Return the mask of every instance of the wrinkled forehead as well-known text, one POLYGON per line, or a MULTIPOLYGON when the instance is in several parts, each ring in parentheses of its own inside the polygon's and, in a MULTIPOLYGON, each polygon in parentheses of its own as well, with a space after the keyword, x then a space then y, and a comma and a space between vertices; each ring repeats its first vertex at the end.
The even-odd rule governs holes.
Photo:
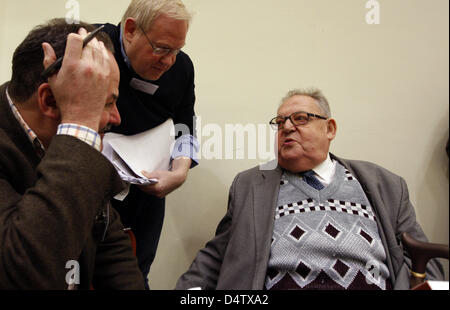
POLYGON ((309 96, 303 95, 295 95, 285 100, 280 106, 277 111, 277 115, 286 116, 298 111, 302 111, 312 113, 319 113, 320 109, 315 99, 309 96))

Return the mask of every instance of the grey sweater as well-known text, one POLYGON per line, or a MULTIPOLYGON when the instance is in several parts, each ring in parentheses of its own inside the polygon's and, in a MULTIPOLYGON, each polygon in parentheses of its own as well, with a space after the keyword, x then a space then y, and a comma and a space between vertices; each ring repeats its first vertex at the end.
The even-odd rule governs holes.
POLYGON ((335 174, 331 183, 320 191, 307 184, 300 176, 287 172, 283 173, 277 204, 271 250, 265 285, 267 289, 386 289, 391 287, 388 268, 385 263, 386 255, 378 231, 375 215, 359 182, 341 165, 337 163, 335 174))

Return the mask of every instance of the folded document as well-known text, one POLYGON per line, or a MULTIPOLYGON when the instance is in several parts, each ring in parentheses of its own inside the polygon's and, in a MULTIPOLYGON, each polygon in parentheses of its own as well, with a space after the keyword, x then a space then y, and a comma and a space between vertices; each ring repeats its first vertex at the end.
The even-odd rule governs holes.
POLYGON ((127 183, 143 185, 155 183, 159 180, 146 178, 142 173, 143 170, 150 172, 161 170, 169 170, 170 166, 170 160, 175 141, 174 136, 174 125, 172 119, 168 119, 167 121, 159 126, 135 135, 127 136, 115 133, 106 133, 103 139, 103 155, 107 157, 116 168, 121 178, 127 183))

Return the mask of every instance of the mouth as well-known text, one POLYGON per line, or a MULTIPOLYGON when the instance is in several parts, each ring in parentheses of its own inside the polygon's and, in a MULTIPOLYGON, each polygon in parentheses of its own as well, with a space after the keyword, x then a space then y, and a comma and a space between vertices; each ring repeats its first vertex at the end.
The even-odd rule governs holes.
POLYGON ((168 68, 164 68, 155 66, 153 67, 156 71, 163 72, 164 72, 168 70, 168 68))
POLYGON ((287 145, 285 146, 291 145, 297 142, 296 141, 296 140, 289 138, 288 138, 283 141, 283 145, 287 145))

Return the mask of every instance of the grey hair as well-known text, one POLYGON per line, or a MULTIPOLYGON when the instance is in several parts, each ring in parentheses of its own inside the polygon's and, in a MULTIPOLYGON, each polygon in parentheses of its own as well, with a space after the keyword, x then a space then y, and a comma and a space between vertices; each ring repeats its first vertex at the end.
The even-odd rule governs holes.
POLYGON ((331 112, 330 107, 328 101, 324 95, 323 95, 322 91, 316 88, 310 88, 306 89, 298 89, 290 90, 282 100, 280 106, 287 100, 295 96, 308 96, 314 99, 322 114, 328 118, 332 117, 331 116, 331 112))
POLYGON ((159 16, 163 14, 175 19, 187 21, 188 27, 192 19, 192 14, 187 9, 181 0, 132 0, 122 18, 121 26, 123 31, 125 25, 125 21, 129 18, 134 18, 138 24, 139 24, 147 31, 149 31, 155 19, 159 16))

